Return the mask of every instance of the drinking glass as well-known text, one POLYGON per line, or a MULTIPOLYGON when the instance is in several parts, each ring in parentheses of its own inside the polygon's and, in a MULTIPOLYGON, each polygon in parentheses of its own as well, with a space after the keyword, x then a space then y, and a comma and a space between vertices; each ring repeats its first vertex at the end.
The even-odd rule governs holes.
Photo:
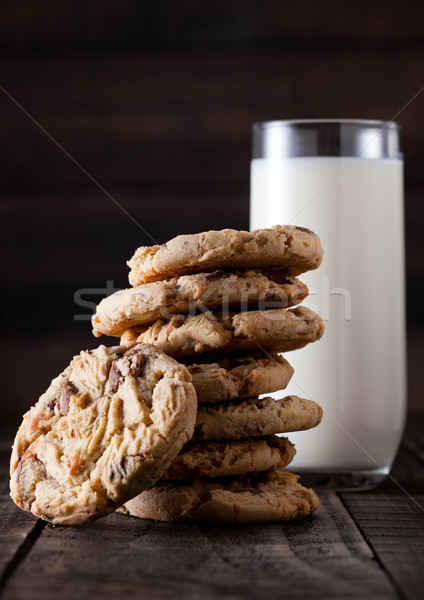
POLYGON ((392 122, 356 120, 299 120, 262 122, 253 125, 253 154, 251 166, 251 229, 268 227, 278 223, 302 226, 314 230, 321 239, 325 254, 319 269, 300 276, 309 287, 310 295, 303 304, 319 313, 325 322, 326 330, 323 339, 285 356, 296 370, 286 392, 317 401, 325 409, 322 423, 315 429, 290 435, 296 446, 297 454, 290 468, 311 475, 316 482, 343 489, 365 489, 374 487, 388 475, 399 445, 404 427, 406 406, 403 199, 403 157, 400 146, 400 127, 392 122))

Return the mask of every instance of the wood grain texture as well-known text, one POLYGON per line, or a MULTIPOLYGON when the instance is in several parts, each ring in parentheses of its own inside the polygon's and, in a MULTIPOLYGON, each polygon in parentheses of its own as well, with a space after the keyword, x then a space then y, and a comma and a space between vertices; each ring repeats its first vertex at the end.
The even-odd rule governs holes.
MULTIPOLYGON (((241 229, 249 229, 249 182, 246 176, 246 182, 238 184, 222 184, 212 183, 204 186, 190 182, 179 185, 169 185, 162 182, 155 185, 134 187, 107 187, 112 199, 92 185, 62 189, 3 190, 0 208, 2 253, 0 259, 1 274, 14 289, 30 286, 55 286, 59 292, 61 286, 77 287, 96 286, 110 278, 119 286, 128 285, 128 268, 126 263, 139 245, 164 242, 178 234, 230 227, 241 229)), ((406 233, 406 256, 408 283, 410 287, 409 305, 410 318, 415 321, 423 320, 419 299, 423 278, 421 254, 421 225, 424 219, 424 181, 407 185, 405 201, 406 233)))
MULTIPOLYGON (((13 599, 88 598, 92 599, 147 596, 152 599, 199 598, 214 600, 219 598, 256 599, 261 597, 304 598, 313 594, 314 598, 402 598, 411 599, 420 598, 423 582, 423 512, 389 478, 380 489, 364 493, 343 493, 340 497, 332 491, 318 490, 321 500, 321 507, 310 519, 281 525, 249 526, 171 525, 114 514, 92 524, 76 528, 40 526, 33 517, 17 509, 4 495, 0 522, 7 542, 1 555, 3 563, 9 564, 1 598, 13 599)), ((424 494, 424 466, 412 451, 402 448, 392 475, 419 501, 424 494)), ((408 429, 417 448, 421 445, 423 418, 419 418, 408 429)))
POLYGON ((10 419, 5 419, 6 425, 1 426, 0 453, 0 495, 2 496, 8 494, 9 487, 8 483, 9 475, 9 464, 11 453, 12 444, 17 428, 11 421, 10 419))
POLYGON ((389 575, 400 596, 410 599, 422 599, 424 563, 424 462, 420 454, 423 437, 423 418, 411 417, 407 426, 406 435, 390 476, 379 489, 364 493, 343 493, 340 498, 380 563, 389 575))
POLYGON ((105 1, 100 4, 85 3, 80 0, 65 0, 59 5, 52 0, 39 0, 36 12, 30 0, 4 0, 2 8, 3 15, 0 24, 0 36, 3 42, 15 46, 22 44, 42 45, 53 44, 99 44, 107 42, 123 46, 149 47, 167 43, 184 45, 204 43, 215 46, 219 44, 290 43, 314 41, 344 43, 398 41, 421 40, 423 12, 422 6, 411 0, 399 3, 394 0, 377 0, 371 3, 359 0, 353 5, 341 5, 335 0, 313 3, 303 0, 285 6, 283 11, 279 0, 235 0, 229 2, 206 0, 200 3, 190 0, 178 3, 178 9, 172 0, 157 0, 153 3, 141 3, 136 0, 122 0, 118 10, 113 2, 105 1))
MULTIPOLYGON (((2 224, 2 243, 5 250, 1 260, 2 273, 16 292, 20 289, 33 286, 46 288, 50 286, 60 293, 61 287, 72 288, 104 286, 107 279, 114 280, 116 286, 129 286, 127 262, 139 245, 162 243, 180 233, 194 233, 206 229, 232 227, 240 229, 248 228, 248 184, 237 189, 232 186, 206 186, 202 188, 188 184, 180 187, 158 186, 151 188, 109 188, 114 201, 94 187, 63 190, 3 191, 0 212, 2 224), (13 261, 7 260, 12 255, 13 261)), ((19 293, 15 293, 14 302, 19 301, 19 293)))
POLYGON ((424 493, 421 485, 421 493, 414 493, 409 496, 399 488, 386 493, 380 491, 364 494, 343 494, 342 497, 346 507, 352 515, 358 527, 397 587, 408 599, 422 599, 423 574, 424 566, 424 493))
POLYGON ((236 526, 180 526, 146 521, 115 514, 78 531, 65 528, 47 526, 31 553, 8 586, 5 598, 21 597, 38 598, 44 593, 46 598, 52 597, 61 589, 63 598, 70 598, 79 593, 96 598, 130 590, 139 594, 148 592, 151 598, 169 597, 171 591, 186 598, 204 597, 209 598, 257 598, 263 595, 280 596, 287 593, 287 582, 290 581, 290 597, 302 598, 312 586, 316 598, 342 598, 348 589, 350 598, 361 598, 368 593, 374 598, 396 598, 389 580, 354 531, 350 548, 346 545, 337 528, 355 528, 344 510, 337 507, 338 527, 326 507, 335 500, 324 497, 320 513, 308 520, 283 526, 275 525, 242 527, 236 526), (46 564, 55 566, 46 573, 46 564), (102 561, 94 559, 102 554, 102 561))
POLYGON ((38 536, 41 530, 44 525, 37 524, 37 520, 31 515, 21 510, 13 504, 8 494, 2 493, 0 496, 0 537, 1 541, 0 548, 0 593, 1 593, 9 578, 13 575, 14 571, 30 550, 34 541, 38 536))
MULTIPOLYGON (((221 2, 187 0, 177 5, 170 0, 88 3, 77 0, 39 0, 36 9, 30 0, 4 0, 0 22, 0 85, 154 238, 161 242, 180 233, 227 227, 248 228, 250 128, 254 121, 275 118, 323 117, 393 118, 403 123, 406 166, 406 227, 408 318, 412 326, 410 393, 414 410, 423 410, 419 324, 424 324, 420 301, 424 284, 422 223, 424 184, 421 122, 424 105, 424 93, 407 105, 424 81, 423 5, 412 1, 380 0, 341 5, 339 1, 282 3, 275 0, 221 2)), ((1 297, 2 331, 11 349, 27 348, 31 355, 27 377, 21 377, 18 363, 10 351, 3 362, 5 389, 1 413, 16 420, 80 348, 94 346, 88 321, 73 321, 75 314, 87 313, 75 305, 73 293, 82 288, 104 288, 108 280, 118 287, 127 285, 126 261, 136 246, 152 241, 5 93, 0 91, 1 272, 6 292, 1 297), (13 377, 19 377, 20 385, 13 385, 13 377)))
MULTIPOLYGON (((406 174, 409 180, 423 180, 421 131, 417 126, 424 107, 424 93, 405 106, 420 89, 424 74, 424 49, 417 48, 400 53, 396 51, 372 51, 361 57, 357 50, 301 52, 212 52, 83 56, 10 58, 0 61, 0 78, 4 89, 93 177, 103 185, 150 185, 161 181, 173 185, 194 182, 204 185, 211 182, 248 184, 252 123, 259 120, 281 118, 318 118, 339 117, 397 119, 404 127, 405 150, 408 158, 406 174)), ((3 92, 0 96, 0 126, 2 133, 0 152, 0 186, 86 184, 87 176, 3 92)))

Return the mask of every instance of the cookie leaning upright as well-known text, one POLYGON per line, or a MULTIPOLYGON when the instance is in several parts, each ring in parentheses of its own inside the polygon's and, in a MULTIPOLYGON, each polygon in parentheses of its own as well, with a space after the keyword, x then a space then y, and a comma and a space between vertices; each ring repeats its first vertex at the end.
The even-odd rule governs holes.
POLYGON ((171 277, 220 269, 284 268, 288 267, 293 275, 317 268, 322 261, 323 251, 320 240, 313 232, 305 228, 286 225, 277 225, 269 229, 259 229, 251 232, 229 229, 177 236, 165 244, 138 248, 128 264, 130 268, 129 280, 131 285, 136 286, 142 283, 163 280, 171 277))
POLYGON ((72 525, 95 519, 113 511, 124 502, 152 486, 166 471, 183 446, 192 436, 196 414, 196 396, 188 369, 153 346, 138 344, 131 347, 100 347, 94 350, 82 352, 74 358, 69 367, 55 379, 33 408, 26 414, 14 442, 11 461, 11 496, 17 505, 39 517, 54 523, 72 525))

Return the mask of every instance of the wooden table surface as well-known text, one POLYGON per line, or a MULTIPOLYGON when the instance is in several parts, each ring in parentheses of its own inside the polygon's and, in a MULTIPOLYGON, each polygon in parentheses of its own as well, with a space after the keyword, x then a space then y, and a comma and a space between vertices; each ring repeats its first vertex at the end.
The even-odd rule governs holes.
POLYGON ((9 498, 7 474, 11 430, 2 430, 0 473, 1 510, 0 531, 1 598, 48 600, 52 598, 68 599, 97 598, 200 599, 322 598, 423 599, 424 592, 424 418, 410 418, 404 440, 390 478, 380 488, 368 492, 340 493, 318 488, 321 504, 317 512, 306 520, 286 524, 249 526, 173 525, 114 514, 88 525, 76 528, 49 525, 18 509, 9 498))

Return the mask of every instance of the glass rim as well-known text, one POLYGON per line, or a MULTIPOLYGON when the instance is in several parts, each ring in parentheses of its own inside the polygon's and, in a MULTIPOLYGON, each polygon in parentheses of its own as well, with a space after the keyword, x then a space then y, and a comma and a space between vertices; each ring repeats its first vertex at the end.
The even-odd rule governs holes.
POLYGON ((288 119, 286 120, 277 120, 261 121, 255 122, 252 126, 253 129, 264 129, 274 127, 280 127, 302 125, 329 125, 333 124, 375 127, 379 127, 382 129, 395 129, 402 130, 402 125, 393 121, 365 119, 288 119))

